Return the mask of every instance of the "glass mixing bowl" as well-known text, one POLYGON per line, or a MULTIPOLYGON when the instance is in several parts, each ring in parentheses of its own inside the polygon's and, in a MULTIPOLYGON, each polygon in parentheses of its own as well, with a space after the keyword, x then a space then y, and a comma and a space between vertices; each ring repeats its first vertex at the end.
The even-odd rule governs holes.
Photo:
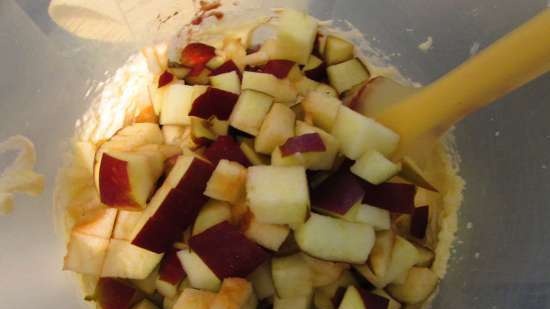
MULTIPOLYGON (((88 90, 97 86, 133 52, 139 47, 138 43, 104 43, 76 38, 58 27, 50 19, 47 12, 48 0, 2 0, 0 6, 0 141, 14 134, 24 134, 33 140, 38 152, 38 170, 47 176, 46 190, 40 198, 17 197, 17 208, 11 216, 0 217, 0 308, 87 308, 72 276, 61 271, 65 246, 54 230, 51 202, 56 170, 63 162, 76 119, 85 111, 94 92, 88 90)), ((550 308, 550 163, 550 78, 547 74, 489 107, 469 117, 457 126, 455 133, 459 151, 462 157, 461 174, 467 181, 465 199, 460 216, 458 237, 448 273, 433 307, 449 309, 458 308, 550 308)), ((375 47, 392 56, 391 60, 405 75, 418 82, 429 83, 468 58, 478 47, 482 49, 547 6, 547 0, 460 0, 385 0, 314 0, 307 5, 309 12, 322 19, 346 19, 362 30, 375 47), (434 44, 428 52, 421 51, 417 46, 431 36, 434 44)), ((264 5, 282 6, 280 1, 265 1, 264 5)), ((14 157, 9 154, 0 160, 1 166, 14 157)))

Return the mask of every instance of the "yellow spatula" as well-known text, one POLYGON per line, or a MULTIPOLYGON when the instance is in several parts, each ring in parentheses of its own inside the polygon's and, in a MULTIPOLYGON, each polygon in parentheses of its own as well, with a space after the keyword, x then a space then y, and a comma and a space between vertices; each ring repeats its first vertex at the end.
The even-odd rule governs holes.
POLYGON ((397 132, 401 137, 399 148, 395 154, 396 159, 401 157, 422 140, 422 145, 426 145, 426 141, 435 141, 452 126, 469 114, 487 105, 502 96, 543 74, 550 72, 550 8, 546 8, 538 15, 496 42, 475 56, 415 94, 394 105, 377 117, 378 121, 397 132))

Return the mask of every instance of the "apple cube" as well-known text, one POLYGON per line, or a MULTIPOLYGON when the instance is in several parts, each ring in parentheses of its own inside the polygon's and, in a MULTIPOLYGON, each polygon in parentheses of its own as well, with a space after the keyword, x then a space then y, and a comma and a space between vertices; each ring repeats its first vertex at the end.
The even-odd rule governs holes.
POLYGON ((435 258, 435 255, 433 251, 427 248, 420 246, 416 246, 416 247, 418 251, 418 258, 417 262, 414 266, 423 267, 431 267, 435 258))
POLYGON ((236 94, 240 94, 241 85, 240 80, 239 74, 237 74, 237 70, 225 73, 212 76, 210 76, 210 82, 212 87, 236 94))
POLYGON ((246 187, 248 200, 250 209, 259 222, 277 224, 299 224, 304 222, 308 213, 309 203, 309 198, 306 175, 303 167, 254 166, 249 168, 246 187))
MULTIPOLYGON (((359 285, 355 277, 350 270, 345 270, 339 278, 333 282, 324 286, 319 287, 315 290, 325 295, 331 299, 339 295, 336 295, 341 288, 346 288, 351 285, 359 285)), ((343 297, 343 293, 341 296, 343 297)))
POLYGON ((269 158, 263 155, 258 154, 254 149, 254 139, 245 138, 241 140, 239 145, 241 149, 241 150, 245 155, 249 161, 252 165, 269 165, 269 158))
POLYGON ((139 298, 139 292, 133 287, 123 282, 113 278, 100 278, 95 289, 95 299, 99 306, 104 309, 128 309, 132 307, 132 305, 136 303, 139 298))
POLYGON ((289 235, 290 230, 287 226, 283 225, 272 224, 264 223, 260 222, 254 218, 251 218, 247 224, 244 231, 245 236, 254 241, 263 247, 269 249, 273 251, 277 251, 289 235))
POLYGON ((339 152, 340 146, 339 142, 333 136, 318 128, 301 121, 296 121, 296 135, 301 135, 313 133, 319 134, 326 149, 322 152, 316 152, 302 153, 305 161, 305 167, 310 170, 328 170, 332 169, 339 152))
POLYGON ((171 83, 174 79, 174 75, 168 71, 164 71, 159 77, 158 84, 158 88, 160 88, 171 83))
POLYGON ((324 94, 331 97, 338 98, 339 96, 337 92, 333 87, 323 83, 322 83, 317 87, 316 91, 324 94))
POLYGON ((255 141, 255 150, 260 153, 271 154, 275 148, 283 144, 289 138, 294 136, 295 119, 296 119, 294 112, 288 107, 279 103, 275 103, 265 118, 255 141))
POLYGON ((404 157, 402 160, 402 167, 399 176, 405 180, 415 185, 420 187, 434 192, 438 192, 438 191, 421 168, 409 157, 404 157))
POLYGON ((324 286, 332 283, 338 280, 345 270, 349 268, 349 265, 342 263, 338 263, 317 259, 304 254, 303 257, 307 264, 310 270, 312 277, 312 283, 314 288, 324 286))
POLYGON ((342 152, 349 158, 354 160, 359 158, 366 150, 376 150, 388 157, 395 150, 399 142, 399 135, 375 121, 360 114, 352 110, 345 106, 340 106, 331 133, 341 144, 342 152))
POLYGON ((158 276, 158 269, 154 269, 145 279, 135 280, 130 280, 133 286, 134 286, 141 291, 147 294, 148 295, 152 295, 155 293, 157 286, 156 288, 156 283, 158 276))
POLYGON ((193 226, 192 235, 196 235, 201 233, 211 227, 220 223, 224 221, 229 221, 231 218, 231 208, 229 204, 220 201, 210 200, 201 210, 193 226))
POLYGON ((384 277, 389 264, 390 264, 391 255, 395 239, 395 235, 393 231, 390 230, 386 231, 381 231, 376 233, 376 239, 373 248, 369 257, 368 263, 374 274, 379 277, 384 277))
POLYGON ((212 141, 216 139, 216 134, 210 130, 209 126, 210 126, 208 121, 204 119, 196 117, 189 117, 191 124, 190 128, 191 130, 191 136, 194 143, 198 145, 209 145, 212 141))
POLYGON ((326 65, 322 60, 317 57, 313 55, 310 55, 310 56, 307 63, 303 69, 305 76, 315 81, 320 82, 326 79, 327 78, 326 69, 326 65))
POLYGON ((172 249, 166 253, 160 265, 158 276, 159 280, 170 284, 175 287, 186 277, 186 273, 178 257, 176 250, 172 249))
POLYGON ((186 156, 179 156, 175 165, 166 178, 165 183, 170 187, 183 190, 187 187, 191 187, 192 189, 202 193, 206 187, 207 182, 213 173, 214 167, 213 165, 206 161, 196 157, 186 156))
POLYGON ((201 257, 201 258, 208 266, 219 278, 238 277, 245 277, 254 271, 260 265, 268 259, 268 254, 260 247, 240 233, 236 228, 227 222, 222 222, 193 237, 189 241, 190 248, 201 257))
POLYGON ((172 75, 178 79, 183 80, 191 71, 191 69, 186 67, 180 66, 176 66, 178 67, 170 67, 167 69, 172 75))
POLYGON ((370 76, 369 72, 362 62, 359 59, 355 58, 339 64, 331 65, 327 67, 327 74, 331 85, 336 89, 339 94, 351 89, 351 88, 364 82, 368 80, 370 76))
POLYGON ((204 67, 211 59, 215 57, 215 48, 211 46, 201 43, 196 42, 188 44, 184 47, 181 53, 180 58, 180 63, 184 66, 189 67, 195 69, 204 67))
POLYGON ((239 145, 235 142, 231 136, 219 136, 214 143, 209 146, 204 153, 204 155, 212 164, 217 165, 220 160, 224 159, 236 162, 240 164, 245 167, 252 165, 241 149, 239 145))
POLYGON ((116 220, 116 222, 113 233, 113 239, 126 240, 131 241, 132 233, 135 227, 142 216, 142 212, 119 210, 116 220))
POLYGON ((416 207, 412 215, 411 222, 410 231, 411 235, 417 238, 421 239, 425 238, 428 225, 429 221, 429 206, 423 206, 419 207, 416 207))
POLYGON ((316 90, 320 84, 320 83, 307 77, 303 76, 302 78, 294 82, 294 85, 299 95, 303 97, 308 95, 311 92, 316 90))
POLYGON ((217 294, 211 292, 197 289, 189 288, 185 288, 177 300, 172 309, 209 309, 217 294))
POLYGON ((160 114, 160 124, 165 125, 189 125, 189 120, 188 115, 193 102, 193 97, 194 87, 181 84, 182 83, 174 83, 166 86, 160 114))
POLYGON ((187 274, 191 287, 198 289, 202 289, 210 291, 217 291, 221 285, 221 281, 214 273, 196 253, 189 250, 182 250, 177 253, 183 267, 187 274))
POLYGON ((210 309, 248 309, 250 301, 254 303, 251 309, 256 309, 255 305, 257 301, 253 291, 252 285, 247 280, 240 278, 227 278, 223 280, 220 290, 211 304, 210 309))
POLYGON ((324 58, 328 66, 344 62, 350 60, 354 58, 354 46, 349 42, 333 35, 329 35, 326 39, 324 54, 324 58))
POLYGON ((315 290, 313 298, 313 302, 314 308, 319 309, 335 309, 335 307, 330 297, 324 293, 318 290, 315 290))
POLYGON ((137 123, 130 125, 123 128, 119 131, 117 133, 112 139, 104 144, 110 143, 114 141, 122 141, 126 144, 127 148, 116 149, 121 151, 132 150, 139 146, 150 144, 164 144, 164 139, 161 130, 158 124, 150 123, 137 123))
POLYGON ((215 76, 231 72, 235 72, 238 73, 240 80, 240 73, 239 69, 233 60, 228 60, 224 62, 220 62, 224 60, 222 58, 214 57, 207 65, 212 71, 210 77, 215 76), (218 63, 209 63, 213 61, 214 60, 219 60, 218 63))
POLYGON ((252 284, 256 297, 261 300, 270 297, 274 296, 275 292, 272 275, 270 262, 266 262, 260 266, 252 273, 248 277, 248 279, 252 284))
POLYGON ((160 262, 163 255, 146 250, 131 244, 130 242, 122 240, 111 239, 107 252, 100 277, 111 277, 135 279, 143 279, 147 277, 160 262))
POLYGON ((281 298, 287 298, 305 296, 311 296, 313 292, 312 277, 311 272, 306 261, 303 258, 302 254, 298 253, 290 256, 273 258, 271 263, 272 265, 272 274, 277 295, 281 298))
POLYGON ((402 284, 392 284, 388 286, 388 292, 398 300, 407 304, 418 304, 427 299, 435 290, 439 281, 438 276, 431 270, 429 268, 413 267, 407 274, 405 282, 402 284))
POLYGON ((385 209, 393 213, 413 214, 415 205, 416 186, 402 183, 385 183, 378 185, 373 185, 367 182, 363 182, 363 188, 365 191, 365 195, 363 199, 363 203, 376 207, 385 209))
POLYGON ((281 149, 280 147, 276 147, 271 156, 271 165, 276 166, 305 166, 306 162, 302 153, 295 153, 291 155, 285 156, 281 153, 281 149))
POLYGON ((311 214, 307 222, 298 228, 295 233, 295 237, 298 244, 303 251, 315 257, 326 260, 359 264, 366 262, 369 254, 375 242, 375 236, 373 228, 366 224, 355 223, 316 214, 311 214))
POLYGON ((220 160, 207 184, 204 194, 211 198, 223 201, 232 202, 236 202, 242 195, 245 188, 247 171, 245 167, 236 162, 225 160, 225 159, 220 160))
POLYGON ((178 292, 178 286, 173 284, 157 278, 155 282, 155 287, 157 292, 164 297, 164 300, 168 299, 172 299, 176 297, 178 292))
POLYGON ((378 289, 376 290, 371 291, 371 293, 385 298, 388 299, 388 304, 387 309, 401 309, 402 307, 402 305, 388 294, 385 290, 378 289))
POLYGON ((171 145, 179 145, 182 143, 185 136, 187 130, 189 129, 185 126, 169 125, 164 125, 162 128, 162 133, 164 137, 166 144, 171 145))
POLYGON ((355 163, 350 169, 356 175, 362 178, 372 184, 377 185, 387 181, 394 176, 399 173, 402 165, 394 163, 379 152, 375 150, 367 150, 355 163))
POLYGON ((158 308, 155 304, 150 301, 146 299, 145 298, 131 308, 133 309, 158 309, 158 308))
POLYGON ((288 77, 290 71, 295 67, 295 62, 288 60, 270 60, 262 67, 262 72, 265 73, 271 74, 278 78, 279 79, 283 79, 288 77))
POLYGON ((275 41, 276 48, 269 53, 271 59, 284 59, 293 61, 299 64, 306 64, 312 51, 317 34, 317 30, 318 26, 316 20, 305 13, 288 9, 284 9, 279 16, 279 22, 276 29, 277 33, 275 41))
POLYGON ((302 102, 305 112, 311 116, 315 125, 322 129, 329 132, 332 128, 337 116, 339 108, 342 104, 342 103, 338 98, 329 96, 324 93, 317 91, 312 91, 306 96, 302 102))
POLYGON ((251 90, 244 90, 240 96, 232 113, 229 120, 231 126, 249 134, 255 136, 257 136, 260 130, 262 124, 273 103, 273 98, 269 96, 259 92, 251 90))
POLYGON ((204 119, 208 119, 213 116, 221 120, 227 120, 229 117, 238 99, 238 94, 210 87, 205 92, 194 100, 190 111, 189 112, 189 116, 195 116, 204 119))
POLYGON ((284 144, 279 147, 281 151, 282 156, 286 157, 296 153, 323 152, 326 151, 326 147, 323 142, 319 134, 320 133, 308 133, 294 137, 289 138, 284 144))
POLYGON ((388 210, 367 205, 359 203, 357 203, 345 214, 343 218, 349 221, 369 224, 377 231, 382 230, 386 230, 390 229, 391 221, 391 215, 388 210))
POLYGON ((352 286, 348 287, 342 300, 338 308, 339 309, 388 309, 389 300, 383 297, 366 291, 357 287, 352 286))
POLYGON ((273 305, 273 309, 309 309, 311 305, 311 296, 297 296, 299 297, 281 298, 275 297, 273 305))
POLYGON ((101 209, 90 219, 80 223, 73 227, 73 232, 107 239, 111 238, 115 221, 117 217, 118 209, 106 208, 105 209, 101 209))
POLYGON ((149 157, 143 154, 126 152, 109 152, 102 155, 99 171, 99 187, 101 202, 110 207, 132 210, 138 210, 142 209, 146 206, 146 202, 153 190, 159 175, 154 175, 152 166, 149 157))
POLYGON ((209 119, 210 130, 217 136, 228 135, 229 129, 229 121, 227 120, 220 120, 215 117, 213 117, 209 119))
POLYGON ((287 103, 294 103, 297 97, 298 92, 297 91, 288 79, 281 80, 271 74, 256 72, 246 71, 243 73, 242 88, 244 90, 254 90, 268 95, 274 98, 276 102, 287 103))
POLYGON ((96 275, 100 275, 109 244, 109 239, 73 232, 70 237, 67 247, 67 253, 65 257, 63 269, 72 271, 83 274, 96 275))
POLYGON ((323 212, 327 212, 331 214, 345 215, 352 207, 364 197, 365 192, 358 178, 345 169, 343 169, 333 174, 319 185, 312 190, 311 194, 312 208, 323 212))

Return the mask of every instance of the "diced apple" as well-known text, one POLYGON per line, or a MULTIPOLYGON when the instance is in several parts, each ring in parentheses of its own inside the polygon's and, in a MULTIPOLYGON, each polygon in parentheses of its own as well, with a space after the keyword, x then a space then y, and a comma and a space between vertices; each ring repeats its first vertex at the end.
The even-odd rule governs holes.
POLYGON ((320 83, 305 76, 300 79, 294 82, 294 85, 300 96, 307 96, 310 92, 314 91, 319 87, 320 83))
POLYGON ((385 298, 375 294, 366 291, 360 288, 351 286, 347 288, 347 289, 341 303, 338 308, 339 309, 387 309, 388 307, 389 300, 385 298))
POLYGON ((236 162, 240 164, 245 167, 252 165, 239 146, 233 139, 231 136, 219 136, 214 143, 209 146, 204 153, 204 155, 212 164, 217 165, 220 160, 224 159, 236 162))
POLYGON ((308 133, 289 138, 284 144, 279 147, 281 151, 282 156, 286 157, 296 153, 322 152, 326 151, 326 147, 324 143, 319 134, 320 133, 308 133))
POLYGON ((186 67, 180 66, 176 67, 174 67, 168 68, 168 72, 169 72, 174 75, 177 79, 183 80, 191 71, 191 69, 186 67))
POLYGON ((213 58, 215 57, 215 48, 211 46, 201 43, 195 42, 189 44, 184 47, 181 53, 180 58, 180 63, 185 66, 190 68, 203 67, 213 58))
POLYGON ((391 215, 389 211, 385 209, 379 208, 364 204, 357 203, 345 214, 343 218, 350 221, 354 222, 365 223, 370 225, 377 231, 382 230, 386 230, 390 229, 391 221, 391 215))
POLYGON ((276 166, 305 166, 306 162, 302 153, 295 153, 291 155, 287 156, 282 155, 280 147, 276 147, 271 156, 271 165, 276 166))
POLYGON ((185 138, 185 134, 188 129, 186 126, 168 125, 164 125, 162 128, 162 132, 167 145, 180 145, 183 141, 184 136, 185 138))
POLYGON ((247 171, 245 167, 236 162, 225 160, 225 159, 220 160, 207 184, 207 186, 204 194, 211 198, 223 201, 232 202, 236 202, 242 195, 245 188, 247 171))
POLYGON ((275 103, 265 118, 255 141, 255 150, 260 153, 271 154, 275 148, 283 144, 290 137, 294 136, 295 116, 294 112, 288 107, 279 103, 275 103))
POLYGON ((402 160, 402 167, 399 176, 409 182, 423 188, 431 191, 438 192, 438 191, 425 174, 423 170, 409 157, 404 157, 402 160))
POLYGON ((402 307, 402 305, 388 294, 388 293, 383 290, 379 289, 372 291, 371 293, 385 298, 388 299, 389 303, 388 304, 387 309, 401 309, 402 307))
POLYGON ((302 153, 305 161, 305 167, 310 170, 329 170, 333 168, 336 159, 340 148, 340 144, 333 136, 318 128, 307 124, 301 121, 296 121, 296 135, 300 135, 312 133, 316 133, 319 134, 326 148, 324 152, 316 152, 302 153))
POLYGON ((178 298, 176 302, 173 307, 173 309, 209 309, 216 296, 214 293, 207 291, 196 289, 190 288, 186 288, 178 298))
POLYGON ((341 101, 337 98, 329 96, 321 92, 317 91, 312 91, 306 96, 302 102, 305 112, 309 114, 312 118, 315 125, 326 131, 330 131, 336 119, 340 105, 342 105, 341 101))
POLYGON ((327 295, 319 290, 315 290, 313 298, 313 302, 314 308, 319 309, 335 309, 335 307, 332 301, 330 296, 327 295))
POLYGON ((279 22, 276 29, 277 33, 275 40, 274 48, 266 50, 272 59, 285 59, 293 61, 299 64, 306 64, 313 47, 316 37, 318 28, 316 20, 305 13, 288 9, 286 9, 279 14, 279 22))
POLYGON ((170 85, 166 86, 164 97, 162 104, 160 116, 160 124, 165 125, 189 125, 189 120, 188 115, 193 102, 193 97, 194 87, 181 84, 182 83, 175 83, 170 85))
POLYGON ((133 287, 119 280, 112 278, 100 278, 95 290, 94 297, 99 306, 103 309, 128 309, 139 300, 139 292, 133 287))
POLYGON ((190 250, 182 250, 177 253, 183 267, 185 269, 192 287, 198 289, 202 289, 210 291, 217 291, 221 285, 221 281, 195 252, 191 252, 190 250))
POLYGON ((253 291, 252 285, 247 280, 240 278, 228 278, 224 279, 219 292, 216 296, 211 304, 210 309, 256 309, 256 305, 257 301, 253 291))
POLYGON ((324 94, 331 97, 338 98, 339 96, 337 92, 333 87, 323 83, 322 83, 317 87, 316 91, 324 94))
POLYGON ((429 206, 422 206, 415 208, 411 218, 411 222, 410 231, 411 235, 419 239, 424 239, 426 235, 427 228, 429 223, 429 206))
POLYGON ((260 130, 262 124, 273 103, 273 98, 263 93, 252 90, 244 90, 240 96, 232 113, 229 120, 231 126, 249 134, 255 136, 257 136, 260 130))
POLYGON ((110 152, 102 154, 99 170, 99 187, 101 202, 110 207, 131 210, 138 210, 142 209, 146 206, 146 202, 153 190, 159 176, 154 175, 152 166, 149 157, 143 154, 127 152, 110 152))
POLYGON ((357 177, 345 169, 343 169, 333 174, 319 185, 312 190, 311 194, 312 208, 323 212, 327 212, 333 214, 345 215, 354 205, 362 199, 365 193, 360 182, 357 177))
POLYGON ((210 200, 201 210, 194 224, 192 234, 193 235, 199 234, 211 227, 220 223, 224 221, 229 221, 231 218, 231 208, 229 204, 220 201, 210 200))
POLYGON ((356 175, 362 178, 372 184, 377 185, 387 181, 398 173, 402 166, 393 162, 376 150, 367 150, 364 154, 359 157, 355 163, 350 169, 356 175))
POLYGON ((274 300, 273 309, 309 309, 311 305, 311 297, 312 296, 308 295, 306 296, 302 296, 285 298, 281 298, 275 297, 274 300))
POLYGON ((114 228, 113 235, 112 235, 114 239, 125 240, 131 240, 132 234, 133 231, 142 214, 141 212, 119 210, 116 220, 116 223, 114 228))
POLYGON ((245 155, 252 165, 270 165, 269 158, 263 155, 258 154, 254 149, 254 140, 252 139, 244 138, 246 139, 241 139, 239 146, 240 146, 241 150, 245 155))
MULTIPOLYGON (((228 60, 224 62, 219 62, 214 65, 209 63, 207 65, 212 71, 210 77, 215 76, 231 72, 236 72, 239 76, 239 80, 240 78, 240 73, 239 69, 235 63, 235 62, 231 60, 228 60)), ((219 60, 223 61, 223 59, 221 58, 216 57, 211 60, 211 62, 214 60, 219 60)))
POLYGON ((199 234, 192 237, 189 241, 190 248, 201 257, 201 258, 208 266, 219 278, 238 277, 246 277, 251 273, 260 265, 268 259, 268 254, 260 247, 240 233, 236 228, 227 222, 223 222, 210 228, 199 234))
POLYGON ((280 298, 287 298, 305 296, 310 297, 313 292, 312 277, 311 272, 306 261, 303 258, 302 254, 295 254, 290 256, 273 258, 272 261, 272 273, 275 287, 277 294, 280 298))
POLYGON ((216 137, 215 133, 210 130, 208 121, 204 119, 196 117, 189 117, 191 124, 190 128, 191 130, 191 136, 195 144, 200 145, 207 145, 217 138, 216 137))
POLYGON ((286 78, 293 83, 297 82, 299 80, 305 76, 300 68, 300 66, 298 65, 293 65, 288 74, 286 78))
POLYGON ((389 293, 398 300, 407 304, 417 304, 427 299, 434 291, 438 283, 439 279, 437 275, 431 270, 428 268, 414 267, 409 271, 404 284, 397 285, 399 284, 391 284, 388 288, 389 293))
POLYGON ((330 299, 337 295, 337 291, 341 288, 345 288, 351 285, 359 285, 356 279, 350 270, 345 270, 339 278, 333 282, 327 285, 317 288, 316 290, 325 295, 330 299))
POLYGON ((251 218, 246 226, 244 232, 245 236, 254 241, 263 247, 269 249, 273 251, 277 251, 283 243, 289 234, 290 230, 287 226, 283 225, 272 224, 262 223, 255 219, 256 218, 251 218))
POLYGON ((132 309, 158 309, 158 308, 155 304, 150 301, 146 299, 144 299, 142 300, 132 307, 132 309))
POLYGON ((342 263, 338 263, 327 261, 317 259, 304 254, 303 257, 307 264, 309 268, 312 275, 312 283, 314 288, 324 286, 332 283, 338 280, 344 271, 349 268, 349 265, 342 263))
POLYGON ((367 82, 357 93, 350 102, 350 107, 360 113, 369 117, 376 117, 383 111, 418 91, 420 89, 402 85, 389 78, 378 76, 367 82))
POLYGON ((239 76, 236 71, 232 71, 226 73, 210 76, 210 82, 212 87, 236 94, 240 94, 241 85, 239 76))
POLYGON ((310 55, 310 56, 307 63, 303 69, 305 76, 315 81, 320 82, 326 79, 327 78, 326 69, 326 65, 322 60, 317 57, 313 55, 310 55))
POLYGON ((156 291, 166 299, 172 299, 176 297, 178 292, 178 286, 160 279, 158 277, 155 283, 156 291))
POLYGON ((373 185, 367 182, 363 182, 363 188, 365 191, 365 195, 363 199, 363 203, 376 207, 386 209, 393 213, 397 213, 412 214, 414 210, 415 206, 414 202, 416 193, 416 187, 413 185, 401 183, 385 183, 378 185, 373 185))
POLYGON ((392 251, 395 239, 395 235, 393 231, 390 230, 386 231, 381 231, 376 233, 376 238, 375 243, 368 260, 370 267, 375 275, 379 277, 384 277, 387 269, 390 262, 392 251))
POLYGON ((271 74, 278 78, 278 79, 282 79, 287 78, 291 69, 295 66, 295 62, 288 60, 270 60, 262 67, 262 72, 265 73, 271 74))
POLYGON ((220 120, 215 117, 212 117, 209 119, 210 129, 217 136, 221 136, 228 135, 229 129, 229 121, 227 120, 220 120))
POLYGON ((158 88, 160 88, 169 84, 174 80, 174 76, 171 72, 167 71, 164 71, 159 77, 158 84, 158 88))
POLYGON ((272 277, 271 266, 270 262, 266 262, 254 270, 254 272, 250 274, 248 278, 252 284, 253 288, 258 299, 261 300, 275 295, 275 290, 272 277))
POLYGON ((418 258, 417 262, 414 266, 423 267, 431 267, 435 257, 435 255, 433 251, 424 247, 418 246, 416 246, 416 247, 418 251, 418 258))
POLYGON ((63 269, 73 271, 81 274, 100 275, 109 244, 109 239, 73 232, 71 234, 69 242, 67 246, 67 253, 64 260, 64 265, 63 269))
POLYGON ((163 255, 146 250, 131 244, 130 242, 122 240, 111 239, 102 269, 101 276, 104 277, 111 277, 135 279, 143 279, 147 277, 160 262, 163 255))
POLYGON ((107 239, 111 238, 115 221, 117 217, 118 209, 106 208, 105 209, 101 209, 89 220, 84 221, 73 227, 73 232, 92 236, 96 236, 102 238, 107 239))
POLYGON ((375 121, 360 114, 344 106, 340 106, 331 133, 341 144, 342 152, 349 158, 355 160, 368 150, 376 150, 388 157, 396 148, 399 142, 399 135, 375 121))
MULTIPOLYGON (((177 251, 174 249, 170 249, 164 256, 159 268, 159 274, 158 278, 159 280, 170 284, 176 288, 179 284, 186 276, 185 271, 177 255, 177 251)), ((167 297, 173 297, 172 295, 167 297)))
POLYGON ((339 94, 351 89, 351 88, 364 82, 368 80, 370 76, 369 72, 362 62, 359 59, 355 58, 338 64, 327 66, 327 74, 331 85, 336 89, 339 94))
POLYGON ((326 39, 326 43, 324 53, 324 58, 328 66, 340 63, 350 60, 354 58, 354 46, 349 42, 333 35, 329 35, 326 39))
POLYGON ((141 291, 148 295, 152 295, 155 293, 156 289, 156 283, 158 276, 158 268, 154 269, 145 279, 135 280, 130 280, 133 286, 134 286, 141 291))
POLYGON ((287 103, 294 103, 297 97, 298 93, 292 84, 288 79, 284 79, 280 80, 271 74, 247 71, 243 72, 242 89, 245 90, 254 90, 268 95, 274 98, 276 102, 287 103))
POLYGON ((305 221, 309 205, 309 198, 305 168, 296 166, 292 167, 260 166, 249 167, 246 187, 249 206, 256 219, 260 222, 276 224, 299 224, 305 221))
POLYGON ((209 87, 204 93, 195 99, 189 112, 189 116, 195 116, 204 119, 208 119, 213 116, 221 120, 225 120, 229 119, 231 113, 237 101, 239 96, 234 93, 215 88, 209 87))
POLYGON ((303 251, 315 257, 325 260, 360 264, 366 262, 369 254, 375 242, 375 237, 373 228, 367 224, 353 223, 312 213, 306 223, 298 228, 295 233, 295 237, 298 244, 303 251))

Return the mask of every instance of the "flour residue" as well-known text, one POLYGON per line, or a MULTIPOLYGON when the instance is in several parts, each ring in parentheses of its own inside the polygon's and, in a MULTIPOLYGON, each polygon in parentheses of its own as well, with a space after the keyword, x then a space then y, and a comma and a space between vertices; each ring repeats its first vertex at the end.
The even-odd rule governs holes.
POLYGON ((418 45, 418 49, 422 51, 423 52, 427 52, 432 48, 433 42, 433 38, 430 36, 428 36, 426 40, 418 45))

